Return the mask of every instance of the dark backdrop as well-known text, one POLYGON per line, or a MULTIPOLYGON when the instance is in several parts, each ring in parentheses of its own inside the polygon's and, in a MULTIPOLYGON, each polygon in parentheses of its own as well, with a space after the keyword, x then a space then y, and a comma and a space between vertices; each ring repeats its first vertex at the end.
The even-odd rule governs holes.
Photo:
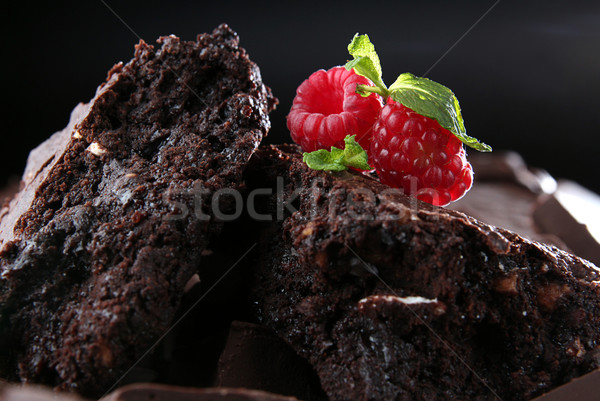
MULTIPOLYGON (((145 41, 152 42, 159 36, 173 33, 191 41, 197 33, 210 31, 221 22, 226 22, 240 34, 242 45, 261 68, 264 80, 280 100, 280 106, 272 115, 273 129, 268 142, 290 141, 284 121, 297 86, 314 70, 344 63, 348 56, 346 46, 355 32, 368 33, 380 53, 386 82, 390 85, 399 73, 408 71, 421 76, 435 64, 428 77, 449 86, 460 100, 468 133, 499 149, 514 149, 522 153, 530 164, 546 168, 555 176, 574 179, 599 192, 600 186, 596 178, 600 129, 600 6, 598 1, 459 1, 398 1, 388 4, 371 1, 335 3, 317 2, 280 2, 276 5, 256 2, 142 1, 105 1, 145 41)), ((137 38, 100 0, 23 4, 19 8, 3 11, 2 82, 2 139, 0 147, 0 182, 22 171, 28 150, 67 124, 70 111, 78 102, 89 100, 113 63, 131 58, 137 38)))

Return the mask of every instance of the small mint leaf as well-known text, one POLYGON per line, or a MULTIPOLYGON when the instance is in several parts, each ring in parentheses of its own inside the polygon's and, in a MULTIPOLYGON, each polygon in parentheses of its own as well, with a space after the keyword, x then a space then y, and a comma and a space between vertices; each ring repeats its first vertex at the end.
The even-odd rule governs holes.
POLYGON ((368 35, 363 35, 355 34, 351 42, 348 46, 348 52, 355 58, 344 65, 347 70, 355 69, 354 70, 357 74, 365 77, 373 82, 376 86, 385 91, 386 87, 382 80, 382 71, 379 58, 375 50, 374 46, 370 41, 368 35))
POLYGON ((330 152, 324 149, 320 149, 309 153, 307 152, 303 153, 303 160, 311 169, 318 170, 341 171, 348 169, 341 161, 343 157, 343 150, 333 147, 332 147, 330 152))
POLYGON ((361 57, 361 56, 371 60, 372 64, 377 75, 381 77, 382 71, 379 58, 375 50, 374 45, 370 41, 368 34, 360 35, 357 32, 348 46, 348 50, 350 54, 355 58, 361 57))
POLYGON ((309 153, 305 152, 303 155, 303 161, 307 164, 309 168, 316 170, 341 171, 345 170, 349 167, 355 168, 361 170, 369 170, 373 168, 368 163, 368 157, 366 151, 355 141, 355 135, 351 136, 346 136, 345 140, 345 149, 343 150, 332 146, 330 152, 324 149, 320 149, 309 153))
POLYGON ((372 168, 368 163, 368 156, 365 150, 361 146, 355 139, 356 135, 346 136, 344 140, 345 142, 344 156, 346 163, 347 167, 352 167, 361 170, 371 170, 372 168))
POLYGON ((398 78, 389 88, 390 95, 394 101, 398 102, 420 114, 434 119, 444 128, 448 129, 460 140, 468 146, 480 151, 488 152, 491 151, 491 147, 466 134, 464 123, 457 98, 450 89, 438 83, 425 78, 417 77, 409 73, 403 73, 398 78))

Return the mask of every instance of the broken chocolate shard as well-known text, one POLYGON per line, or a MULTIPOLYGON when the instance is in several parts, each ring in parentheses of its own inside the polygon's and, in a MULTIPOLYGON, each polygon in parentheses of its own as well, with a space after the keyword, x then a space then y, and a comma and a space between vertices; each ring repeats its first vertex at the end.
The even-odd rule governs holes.
POLYGON ((533 212, 533 219, 542 231, 550 233, 563 239, 569 248, 578 255, 600 265, 600 196, 571 181, 560 181, 555 192, 541 199, 533 212))
MULTIPOLYGON (((299 401, 297 398, 273 394, 263 391, 240 388, 196 388, 172 386, 163 384, 137 383, 120 388, 104 397, 99 401, 299 401)), ((46 387, 29 385, 19 386, 0 382, 0 401, 45 401, 49 400, 62 401, 90 401, 65 392, 57 393, 46 387)))
POLYGON ((307 361, 297 355, 295 351, 275 334, 272 330, 262 326, 250 323, 234 321, 231 325, 226 345, 219 360, 217 378, 217 385, 221 387, 241 387, 261 390, 279 394, 293 396, 303 400, 326 400, 327 398, 321 389, 318 378, 307 361))
POLYGON ((195 388, 179 387, 155 384, 134 384, 122 388, 101 399, 100 401, 299 401, 294 397, 282 396, 268 393, 263 391, 240 388, 207 388, 203 389, 195 388))
POLYGON ((579 401, 598 401, 600 394, 600 370, 597 370, 575 379, 570 382, 551 391, 533 400, 534 401, 570 401, 574 400, 579 401))

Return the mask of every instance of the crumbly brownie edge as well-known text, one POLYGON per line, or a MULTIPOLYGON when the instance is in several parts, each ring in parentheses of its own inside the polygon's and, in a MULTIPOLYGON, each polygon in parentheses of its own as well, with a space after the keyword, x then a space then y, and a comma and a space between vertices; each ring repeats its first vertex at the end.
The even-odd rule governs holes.
POLYGON ((179 213, 175 201, 192 202, 188 193, 200 187, 212 192, 223 187, 240 188, 243 167, 269 127, 267 114, 276 102, 260 80, 258 70, 238 45, 238 38, 227 26, 220 26, 210 35, 200 35, 197 42, 183 42, 173 36, 160 38, 157 50, 142 42, 136 48, 135 58, 128 64, 115 66, 91 103, 90 111, 72 133, 66 149, 38 188, 31 207, 20 219, 15 231, 18 239, 3 249, 1 296, 2 342, 10 352, 2 369, 3 377, 44 383, 87 394, 101 394, 168 326, 179 303, 185 283, 197 271, 200 252, 220 230, 221 223, 201 221, 192 214, 176 220, 168 218, 179 213))

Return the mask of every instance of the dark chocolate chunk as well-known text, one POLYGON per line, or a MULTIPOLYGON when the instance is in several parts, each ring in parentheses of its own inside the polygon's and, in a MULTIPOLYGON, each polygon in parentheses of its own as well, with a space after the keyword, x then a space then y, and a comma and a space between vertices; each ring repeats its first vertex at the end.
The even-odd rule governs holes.
POLYGON ((544 170, 536 169, 530 169, 520 155, 513 151, 496 151, 491 154, 480 154, 476 153, 469 156, 469 162, 471 163, 476 174, 475 179, 479 182, 508 182, 516 184, 534 193, 540 194, 553 192, 556 188, 556 182, 552 176, 544 170))
POLYGON ((448 208, 462 212, 488 224, 510 230, 528 239, 543 242, 557 246, 564 250, 570 250, 559 236, 541 232, 539 227, 535 223, 532 215, 538 199, 538 194, 532 192, 528 189, 511 182, 484 182, 476 182, 474 187, 461 199, 455 203, 449 205, 448 208))
POLYGON ((20 185, 20 181, 18 177, 11 177, 8 181, 7 185, 0 189, 0 220, 5 209, 7 209, 10 201, 19 190, 20 185))
POLYGON ((521 156, 514 152, 494 152, 493 154, 477 155, 471 155, 469 159, 475 171, 475 181, 473 187, 464 197, 448 206, 451 209, 461 211, 486 223, 492 225, 513 231, 526 238, 554 245, 566 251, 570 250, 563 239, 555 235, 541 231, 534 221, 532 215, 534 209, 540 195, 553 192, 556 187, 556 181, 547 173, 541 170, 532 170, 528 168, 521 156))
POLYGON ((271 328, 313 365, 330 400, 367 399, 377 400, 454 399, 485 400, 528 400, 600 367, 600 269, 591 263, 546 244, 529 241, 510 231, 488 225, 461 213, 425 204, 394 191, 375 180, 354 172, 332 173, 309 170, 296 147, 264 148, 254 156, 247 174, 250 189, 267 186, 281 190, 263 205, 276 217, 280 208, 283 212, 259 234, 261 241, 253 292, 255 312, 261 323, 271 328))
MULTIPOLYGON (((69 126, 32 152, 23 180, 25 185, 2 218, 0 240, 0 376, 12 380, 42 383, 87 395, 102 395, 171 324, 187 283, 196 272, 203 274, 199 263, 202 252, 221 230, 222 222, 212 216, 210 208, 196 211, 198 192, 209 195, 223 188, 242 189, 242 170, 270 126, 267 114, 277 102, 261 81, 259 70, 238 45, 238 36, 224 24, 210 34, 199 35, 196 42, 185 42, 173 36, 159 38, 157 48, 142 42, 136 46, 135 56, 127 65, 117 64, 89 104, 77 106, 69 126), (197 218, 200 211, 210 219, 197 218)), ((224 214, 231 209, 231 202, 224 201, 219 204, 224 214)))
POLYGON ((463 212, 489 224, 511 230, 526 238, 551 244, 590 260, 596 264, 600 264, 600 224, 597 216, 600 215, 600 196, 573 182, 567 181, 556 182, 546 171, 528 168, 522 158, 514 152, 502 152, 494 155, 473 155, 470 159, 476 173, 474 186, 463 198, 447 207, 463 212))
POLYGON ((0 380, 0 400, 5 401, 45 401, 49 400, 58 401, 87 401, 74 394, 64 393, 55 393, 50 389, 42 386, 30 385, 25 385, 23 386, 7 383, 0 380))
POLYGON ((533 212, 533 219, 542 231, 551 233, 563 239, 569 248, 578 255, 600 265, 600 196, 571 181, 560 181, 557 190, 552 194, 542 198, 533 212))
POLYGON ((272 394, 258 390, 227 388, 208 388, 204 389, 177 387, 153 384, 138 384, 124 387, 101 399, 101 401, 298 401, 296 398, 272 394))
POLYGON ((569 401, 573 400, 580 401, 597 401, 600 396, 600 370, 596 370, 574 380, 542 396, 535 399, 534 401, 569 401))
MULTIPOLYGON (((261 391, 238 388, 193 388, 144 383, 125 386, 102 398, 101 401, 298 401, 298 398, 276 395, 261 391)), ((56 393, 47 388, 35 386, 17 386, 0 383, 0 401, 44 401, 48 400, 65 401, 86 401, 76 395, 64 393, 56 393)))
POLYGON ((259 325, 244 322, 234 321, 231 325, 226 345, 220 358, 218 366, 217 385, 221 387, 239 387, 262 390, 274 393, 293 396, 303 400, 327 400, 322 391, 317 377, 309 364, 271 330, 259 325))

